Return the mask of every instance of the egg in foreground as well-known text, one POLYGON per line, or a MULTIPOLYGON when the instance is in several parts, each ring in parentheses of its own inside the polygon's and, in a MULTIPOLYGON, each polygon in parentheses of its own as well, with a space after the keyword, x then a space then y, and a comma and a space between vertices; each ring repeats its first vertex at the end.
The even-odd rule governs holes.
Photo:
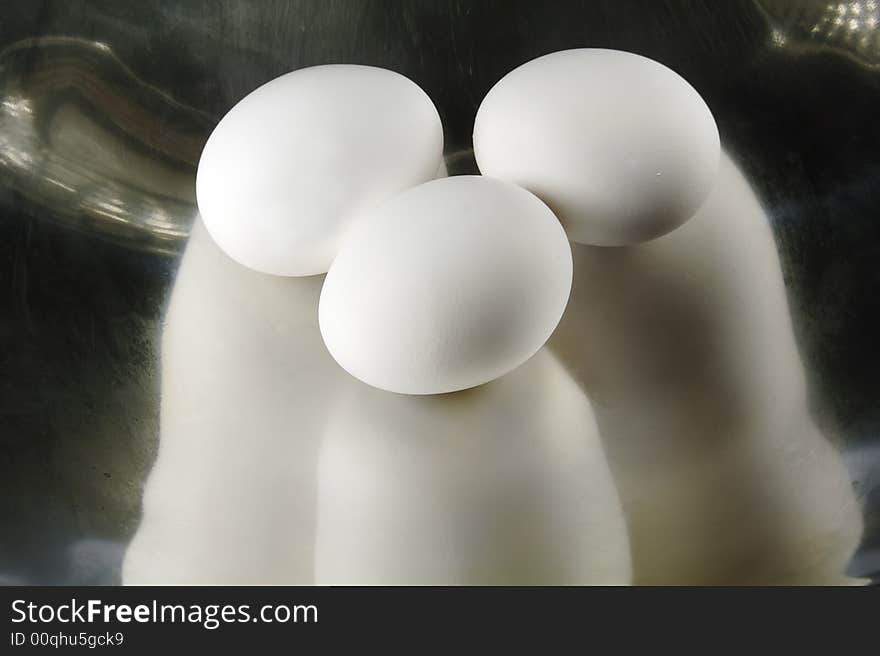
POLYGON ((572 282, 572 254, 563 229, 551 210, 530 192, 502 181, 478 176, 457 176, 430 182, 406 191, 361 217, 327 273, 319 303, 319 328, 330 353, 349 374, 376 388, 406 394, 436 394, 471 388, 504 375, 534 355, 554 331, 566 306, 572 282))

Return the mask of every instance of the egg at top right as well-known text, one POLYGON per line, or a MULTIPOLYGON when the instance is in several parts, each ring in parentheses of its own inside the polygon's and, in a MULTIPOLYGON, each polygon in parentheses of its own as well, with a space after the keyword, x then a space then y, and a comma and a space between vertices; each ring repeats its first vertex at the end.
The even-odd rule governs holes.
POLYGON ((473 141, 476 160, 482 174, 518 184, 541 198, 557 215, 572 241, 590 245, 619 246, 648 241, 672 231, 693 216, 707 198, 717 178, 720 158, 720 135, 709 107, 685 79, 662 64, 643 56, 616 50, 585 48, 555 52, 532 60, 511 71, 495 84, 481 103, 475 119, 473 141))

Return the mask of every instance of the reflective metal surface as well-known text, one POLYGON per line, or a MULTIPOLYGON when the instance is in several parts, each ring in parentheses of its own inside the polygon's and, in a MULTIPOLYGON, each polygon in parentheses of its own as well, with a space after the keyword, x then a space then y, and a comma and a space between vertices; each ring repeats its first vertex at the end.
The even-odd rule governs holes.
POLYGON ((413 78, 435 101, 445 124, 449 173, 470 172, 470 129, 479 101, 496 80, 519 63, 553 50, 586 46, 622 48, 657 59, 681 73, 703 95, 716 116, 724 145, 763 204, 778 252, 798 349, 805 366, 812 420, 841 448, 866 519, 862 545, 848 567, 853 576, 880 577, 880 352, 874 344, 880 328, 879 222, 880 131, 875 128, 880 91, 880 28, 873 0, 832 3, 757 1, 752 3, 604 2, 568 3, 432 1, 399 3, 329 2, 83 2, 75 1, 5 3, 0 14, 0 583, 119 583, 123 554, 140 521, 142 490, 158 451, 160 384, 158 338, 182 251, 196 213, 193 201, 194 170, 202 144, 219 117, 244 95, 269 79, 300 66, 338 62, 385 66, 413 78))
POLYGON ((0 52, 0 87, 4 91, 0 114, 0 144, 3 153, 0 164, 7 174, 10 188, 45 213, 68 225, 110 237, 123 245, 162 252, 176 253, 185 238, 194 215, 193 173, 204 138, 212 123, 210 117, 183 105, 137 78, 104 43, 68 37, 47 37, 19 40, 0 52))

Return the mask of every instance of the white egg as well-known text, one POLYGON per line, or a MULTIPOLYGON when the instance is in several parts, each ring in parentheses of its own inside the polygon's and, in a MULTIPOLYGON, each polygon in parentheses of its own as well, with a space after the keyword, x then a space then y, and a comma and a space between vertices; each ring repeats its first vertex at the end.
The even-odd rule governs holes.
POLYGON ((432 179, 442 164, 443 135, 439 114, 428 96, 413 82, 397 73, 374 67, 350 65, 326 65, 297 70, 263 85, 240 101, 220 122, 205 145, 198 168, 196 191, 200 211, 208 232, 226 254, 249 268, 274 275, 301 276, 327 272, 353 216, 407 188, 432 179))
POLYGON ((716 124, 706 103, 682 77, 656 61, 632 53, 601 49, 576 49, 553 53, 528 62, 503 77, 488 93, 477 112, 473 134, 475 154, 481 173, 523 186, 542 198, 559 217, 573 242, 606 246, 630 244, 652 239, 675 229, 693 215, 707 197, 714 184, 720 162, 720 142, 716 124))
POLYGON ((570 292, 572 272, 571 252, 562 227, 551 211, 535 195, 508 183, 478 176, 457 176, 433 181, 407 191, 361 217, 327 274, 319 302, 319 324, 324 341, 335 360, 353 376, 379 389, 410 394, 433 394, 465 389, 493 380, 523 363, 544 344, 560 320, 570 292))

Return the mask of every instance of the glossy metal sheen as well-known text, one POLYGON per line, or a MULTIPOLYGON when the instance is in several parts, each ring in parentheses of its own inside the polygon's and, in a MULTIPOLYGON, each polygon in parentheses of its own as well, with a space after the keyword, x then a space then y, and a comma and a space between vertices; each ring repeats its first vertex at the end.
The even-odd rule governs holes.
POLYGON ((175 252, 186 238, 194 213, 193 168, 198 159, 205 132, 212 124, 210 116, 178 103, 168 95, 140 80, 104 43, 78 38, 52 36, 19 40, 0 52, 0 65, 3 100, 0 107, 1 165, 8 177, 9 187, 38 208, 49 211, 52 218, 92 233, 105 235, 126 246, 161 252, 175 252))
POLYGON ((880 221, 880 144, 876 108, 880 99, 880 13, 874 0, 842 2, 594 2, 572 3, 429 1, 394 4, 351 1, 96 2, 64 1, 5 3, 0 11, 0 583, 118 583, 121 557, 139 522, 142 486, 155 457, 158 440, 159 376, 157 338, 179 258, 196 212, 192 188, 201 146, 222 114, 252 89, 281 74, 306 65, 346 62, 389 67, 417 81, 434 100, 444 121, 449 172, 472 172, 468 151, 474 115, 482 97, 500 76, 528 59, 559 49, 590 46, 629 50, 657 59, 683 75, 706 99, 718 122, 723 144, 749 178, 768 213, 780 255, 798 344, 807 369, 813 416, 826 434, 838 437, 865 513, 865 537, 850 567, 851 575, 880 577, 880 352, 875 343, 880 330, 880 221))

